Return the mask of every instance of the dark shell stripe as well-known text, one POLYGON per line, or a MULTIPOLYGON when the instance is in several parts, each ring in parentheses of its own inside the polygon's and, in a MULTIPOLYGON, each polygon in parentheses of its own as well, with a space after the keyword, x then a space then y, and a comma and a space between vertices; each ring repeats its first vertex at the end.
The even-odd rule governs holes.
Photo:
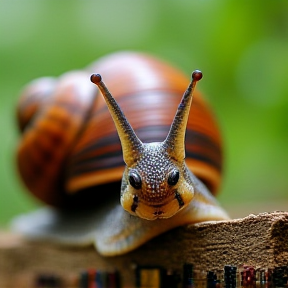
MULTIPOLYGON (((84 177, 85 173, 91 174, 93 171, 96 175, 97 172, 106 169, 118 167, 124 167, 121 148, 119 141, 117 134, 113 134, 99 140, 97 143, 92 144, 77 155, 77 161, 74 163, 70 163, 69 167, 74 167, 70 171, 69 177, 84 177), (114 143, 119 143, 118 146, 114 143), (107 149, 108 146, 111 149, 107 149)), ((186 135, 187 142, 189 143, 188 148, 186 145, 186 158, 190 158, 204 163, 220 173, 222 168, 221 163, 221 150, 218 144, 214 142, 208 136, 195 131, 187 130, 186 135)), ((155 142, 162 141, 166 136, 169 130, 170 126, 152 126, 139 128, 136 132, 140 139, 145 139, 145 142, 155 142), (147 139, 146 135, 150 135, 147 139)), ((193 172, 193 165, 189 167, 193 172)))
MULTIPOLYGON (((71 176, 90 170, 89 167, 87 170, 86 164, 94 161, 97 162, 107 157, 107 159, 117 157, 118 159, 118 155, 122 155, 120 142, 117 134, 113 134, 100 139, 95 143, 90 143, 90 145, 78 153, 79 154, 74 156, 77 161, 71 163, 74 170, 71 170, 71 176), (78 173, 72 172, 80 167, 82 167, 78 173)), ((195 131, 187 130, 186 135, 186 141, 189 142, 188 148, 186 147, 186 157, 190 157, 194 155, 192 158, 199 159, 206 159, 205 161, 221 171, 221 150, 218 144, 211 140, 208 136, 195 131), (197 154, 201 154, 201 150, 203 155, 196 156, 197 154), (210 151, 210 154, 206 154, 210 151)), ((140 139, 145 139, 145 142, 158 142, 163 140, 163 136, 168 134, 170 126, 150 126, 135 130, 140 139), (149 134, 149 138, 145 136, 149 134)), ((97 165, 100 169, 105 167, 109 168, 110 166, 104 163, 102 167, 98 164, 95 163, 95 168, 97 165)), ((123 159, 120 164, 120 166, 124 164, 123 159)))

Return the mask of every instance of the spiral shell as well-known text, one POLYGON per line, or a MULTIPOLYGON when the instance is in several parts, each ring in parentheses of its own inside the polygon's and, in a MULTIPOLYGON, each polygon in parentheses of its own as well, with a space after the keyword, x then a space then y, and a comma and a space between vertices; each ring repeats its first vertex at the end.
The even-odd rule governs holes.
MULTIPOLYGON (((144 142, 159 142, 165 139, 183 93, 189 83, 189 78, 180 71, 164 62, 145 54, 129 52, 122 52, 106 56, 96 61, 82 71, 72 71, 61 76, 57 79, 43 78, 34 81, 25 88, 20 99, 17 112, 19 125, 23 133, 17 152, 17 160, 20 174, 29 190, 41 200, 50 205, 64 207, 79 205, 86 202, 90 204, 108 199, 110 194, 119 195, 121 182, 124 166, 120 142, 113 122, 104 101, 96 87, 89 82, 90 74, 96 71, 102 75, 107 86, 119 104, 140 139, 144 142)), ((198 92, 194 96, 186 133, 186 163, 193 173, 215 194, 221 181, 222 158, 221 136, 212 112, 198 92)))

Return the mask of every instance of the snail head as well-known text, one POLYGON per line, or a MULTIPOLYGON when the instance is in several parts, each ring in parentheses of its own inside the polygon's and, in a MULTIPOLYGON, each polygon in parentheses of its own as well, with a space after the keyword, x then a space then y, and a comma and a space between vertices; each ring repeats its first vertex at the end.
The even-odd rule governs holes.
POLYGON ((169 132, 164 142, 142 143, 137 136, 118 105, 116 101, 110 93, 99 74, 92 74, 91 81, 98 86, 106 102, 114 122, 122 145, 123 157, 126 167, 122 178, 120 202, 123 208, 131 214, 148 220, 152 220, 160 218, 170 218, 189 204, 193 198, 194 194, 194 188, 190 178, 190 172, 186 166, 185 161, 185 133, 194 90, 196 84, 202 77, 202 73, 197 70, 192 73, 192 79, 180 102, 169 132))

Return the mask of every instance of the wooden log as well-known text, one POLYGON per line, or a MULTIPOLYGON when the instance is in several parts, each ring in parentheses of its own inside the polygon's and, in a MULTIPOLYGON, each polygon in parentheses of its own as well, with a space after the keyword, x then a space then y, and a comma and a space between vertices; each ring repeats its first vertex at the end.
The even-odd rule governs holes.
POLYGON ((19 236, 4 232, 0 233, 0 287, 33 287, 34 276, 40 273, 53 273, 70 283, 66 285, 72 288, 75 279, 83 269, 93 268, 108 271, 118 270, 121 279, 122 287, 135 287, 135 265, 159 265, 166 269, 174 269, 182 275, 183 263, 192 263, 195 269, 200 269, 205 271, 217 269, 223 269, 224 265, 238 265, 247 264, 258 268, 273 267, 288 265, 288 212, 274 212, 253 215, 240 219, 226 221, 203 223, 181 227, 168 232, 152 240, 138 249, 123 256, 111 257, 103 257, 98 254, 93 247, 65 247, 42 242, 29 242, 19 236))

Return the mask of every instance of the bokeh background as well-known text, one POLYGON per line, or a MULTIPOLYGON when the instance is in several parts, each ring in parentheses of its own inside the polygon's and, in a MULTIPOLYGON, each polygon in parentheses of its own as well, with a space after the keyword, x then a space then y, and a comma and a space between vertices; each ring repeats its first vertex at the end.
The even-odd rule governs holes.
POLYGON ((25 83, 40 76, 56 76, 68 70, 84 67, 98 57, 119 50, 134 50, 148 52, 167 60, 181 68, 188 74, 196 68, 202 69, 205 77, 198 86, 213 106, 221 126, 225 145, 225 171, 219 201, 226 207, 233 217, 244 216, 250 213, 278 210, 288 210, 288 50, 288 0, 243 0, 239 1, 223 0, 179 0, 175 1, 113 0, 108 1, 54 0, 0 0, 0 132, 0 225, 4 226, 16 215, 33 209, 40 204, 27 194, 17 175, 14 158, 14 151, 19 139, 14 116, 14 109, 18 94, 25 83))

